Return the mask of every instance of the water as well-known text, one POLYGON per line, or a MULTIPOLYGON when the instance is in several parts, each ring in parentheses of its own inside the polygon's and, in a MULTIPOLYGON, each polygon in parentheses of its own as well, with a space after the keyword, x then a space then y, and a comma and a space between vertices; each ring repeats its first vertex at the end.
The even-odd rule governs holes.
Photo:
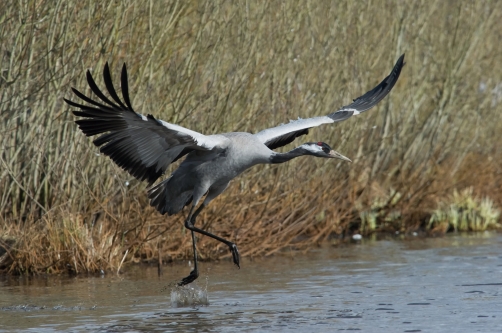
POLYGON ((104 332, 322 332, 349 331, 376 332, 502 332, 502 235, 495 233, 478 234, 429 239, 370 241, 335 247, 327 246, 306 254, 293 253, 252 260, 243 260, 240 271, 228 261, 217 263, 202 263, 202 275, 198 282, 197 293, 208 296, 209 306, 174 307, 171 302, 172 294, 170 284, 189 273, 190 269, 187 265, 164 266, 164 275, 158 279, 156 267, 131 267, 122 276, 88 277, 0 278, 0 332, 81 332, 85 331, 104 332))

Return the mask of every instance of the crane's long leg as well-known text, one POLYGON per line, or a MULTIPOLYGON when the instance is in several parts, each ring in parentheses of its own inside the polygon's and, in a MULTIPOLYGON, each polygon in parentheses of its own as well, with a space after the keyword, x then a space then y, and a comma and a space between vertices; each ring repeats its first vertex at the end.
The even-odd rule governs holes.
POLYGON ((229 183, 220 186, 211 188, 204 201, 194 213, 192 212, 197 204, 198 200, 193 200, 189 215, 185 223, 185 227, 191 231, 192 237, 194 257, 194 268, 191 272, 190 275, 182 279, 178 284, 179 286, 189 284, 199 277, 196 249, 196 240, 194 232, 197 232, 217 240, 227 245, 229 248, 232 254, 234 264, 240 268, 240 256, 236 244, 201 229, 195 227, 196 218, 200 213, 209 203, 211 201, 225 190, 229 183))
POLYGON ((182 286, 190 283, 197 279, 199 275, 198 269, 196 243, 196 239, 194 233, 195 232, 202 234, 217 240, 227 245, 229 248, 232 254, 234 264, 240 268, 240 258, 238 250, 236 244, 225 239, 210 233, 201 229, 195 227, 194 224, 197 216, 203 209, 206 205, 205 201, 196 211, 193 215, 191 214, 195 206, 192 205, 190 213, 185 223, 185 227, 191 231, 192 235, 193 248, 194 256, 194 268, 189 275, 181 280, 178 285, 182 286))
MULTIPOLYGON (((196 249, 196 240, 195 235, 193 230, 191 230, 192 242, 193 247, 194 263, 194 268, 187 277, 183 278, 177 285, 182 286, 190 283, 197 279, 199 274, 198 271, 197 250, 196 249)), ((202 210, 204 207, 204 203, 192 214, 194 207, 195 209, 195 204, 192 205, 187 221, 191 220, 193 225, 194 224, 197 216, 202 210)))
POLYGON ((236 244, 225 239, 198 228, 196 228, 191 220, 187 220, 185 223, 185 227, 193 232, 197 232, 201 234, 205 235, 221 242, 227 245, 232 253, 233 259, 234 264, 238 266, 240 269, 239 258, 239 253, 236 244))

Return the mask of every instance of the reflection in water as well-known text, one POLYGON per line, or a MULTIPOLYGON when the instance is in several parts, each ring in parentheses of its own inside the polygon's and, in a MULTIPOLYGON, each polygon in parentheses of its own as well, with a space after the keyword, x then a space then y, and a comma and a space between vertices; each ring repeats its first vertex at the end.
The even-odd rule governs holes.
POLYGON ((164 277, 158 279, 156 267, 133 266, 122 276, 64 278, 60 277, 31 278, 21 277, 5 277, 0 280, 0 332, 13 331, 53 332, 58 331, 143 332, 155 331, 174 332, 298 331, 327 332, 353 330, 372 332, 423 332, 427 331, 466 332, 480 331, 491 332, 502 331, 502 236, 495 233, 478 234, 431 239, 364 241, 360 243, 323 248, 306 254, 288 253, 272 257, 244 261, 240 270, 230 267, 227 263, 202 263, 200 286, 172 287, 186 272, 186 267, 181 265, 164 266, 164 277))

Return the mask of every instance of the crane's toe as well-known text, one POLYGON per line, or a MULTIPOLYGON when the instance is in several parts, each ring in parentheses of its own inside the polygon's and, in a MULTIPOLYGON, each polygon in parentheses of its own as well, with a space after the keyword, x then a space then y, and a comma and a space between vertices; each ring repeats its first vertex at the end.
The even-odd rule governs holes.
POLYGON ((195 269, 190 272, 189 276, 186 277, 181 280, 178 284, 178 286, 183 286, 188 284, 194 281, 198 278, 199 274, 197 270, 196 271, 195 269))
POLYGON ((239 252, 236 245, 237 244, 231 243, 230 248, 231 254, 232 252, 233 260, 234 264, 239 268, 240 268, 240 257, 239 252))

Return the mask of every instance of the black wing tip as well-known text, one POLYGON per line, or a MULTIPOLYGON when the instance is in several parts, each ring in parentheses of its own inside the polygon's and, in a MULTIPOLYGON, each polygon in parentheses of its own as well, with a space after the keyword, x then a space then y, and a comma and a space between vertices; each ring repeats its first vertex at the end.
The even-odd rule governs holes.
POLYGON ((121 86, 122 96, 128 108, 132 111, 134 110, 131 103, 129 93, 128 78, 127 67, 125 62, 124 62, 122 67, 121 78, 121 86))
MULTIPOLYGON (((376 88, 380 86, 386 90, 387 90, 387 94, 391 90, 397 81, 400 75, 401 71, 405 64, 404 60, 405 56, 404 52, 398 59, 395 64, 390 73, 376 88)), ((355 99, 354 102, 358 99, 364 96, 360 97, 355 99)))
POLYGON ((405 54, 404 52, 398 59, 395 64, 391 72, 391 75, 397 69, 399 69, 403 67, 406 63, 404 62, 405 54))
POLYGON ((110 69, 109 63, 110 62, 106 61, 103 68, 103 78, 105 82, 108 81, 112 82, 111 70, 110 69))
POLYGON ((110 68, 107 60, 103 68, 103 78, 106 82, 107 78, 109 80, 111 80, 111 77, 110 68))
POLYGON ((87 69, 86 72, 86 78, 89 84, 89 80, 93 81, 94 83, 94 79, 91 72, 91 69, 87 69))
POLYGON ((120 107, 124 109, 128 109, 127 108, 121 100, 119 96, 118 97, 117 92, 113 84, 113 82, 108 62, 106 62, 104 67, 103 74, 103 79, 105 83, 106 88, 108 92, 108 93, 112 98, 118 105, 120 107))
MULTIPOLYGON (((76 96, 87 102, 95 105, 100 108, 109 109, 114 109, 121 108, 128 111, 134 111, 130 101, 128 86, 126 63, 123 63, 121 77, 121 90, 125 105, 118 96, 112 82, 109 62, 106 60, 103 70, 103 77, 106 87, 106 89, 112 98, 118 105, 117 105, 104 95, 96 83, 90 68, 86 70, 86 79, 89 87, 94 94, 105 104, 92 100, 73 87, 70 88, 76 96)), ((65 102, 73 106, 80 107, 82 105, 73 105, 66 98, 65 102)))
MULTIPOLYGON (((393 88, 400 76, 402 69, 405 65, 404 60, 405 54, 403 53, 398 59, 395 64, 389 75, 381 82, 374 88, 363 95, 359 97, 354 100, 356 103, 360 101, 368 100, 369 104, 369 108, 368 109, 376 105, 381 100, 388 95, 393 88), (375 98, 375 100, 371 99, 375 98)), ((366 109, 362 109, 361 112, 368 110, 366 109)))
POLYGON ((328 115, 332 119, 335 121, 345 120, 351 116, 354 110, 358 111, 359 113, 364 112, 372 108, 388 95, 393 88, 400 77, 401 71, 405 64, 404 62, 405 54, 403 53, 396 62, 389 75, 382 80, 378 85, 361 96, 355 98, 351 104, 344 106, 339 110, 328 115), (342 114, 342 112, 352 112, 347 118, 347 114, 342 114))
POLYGON ((127 84, 128 79, 128 75, 126 63, 124 62, 122 66, 121 73, 121 83, 124 83, 124 80, 127 84))
POLYGON ((402 69, 406 63, 404 62, 405 54, 404 52, 398 59, 394 67, 389 76, 389 78, 393 79, 393 81, 397 81, 397 80, 399 77, 402 69))

